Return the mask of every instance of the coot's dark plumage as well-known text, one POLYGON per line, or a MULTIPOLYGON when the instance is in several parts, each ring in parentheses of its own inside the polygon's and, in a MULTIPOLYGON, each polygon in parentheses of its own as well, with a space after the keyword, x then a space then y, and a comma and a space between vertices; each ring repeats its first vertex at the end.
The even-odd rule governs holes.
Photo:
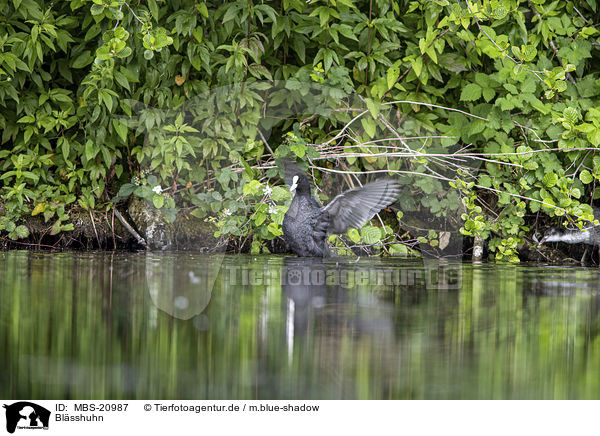
POLYGON ((329 256, 328 233, 339 234, 344 233, 351 227, 360 228, 377 213, 397 200, 400 190, 400 186, 397 182, 390 180, 381 180, 370 183, 362 187, 347 191, 337 196, 327 206, 321 206, 312 196, 310 182, 306 175, 293 166, 293 171, 291 175, 291 190, 295 195, 290 207, 283 220, 283 234, 285 240, 293 251, 300 256, 308 257, 313 256, 324 257, 329 256))
MULTIPOLYGON (((582 230, 568 230, 566 229, 553 227, 548 229, 545 233, 540 243, 551 242, 563 242, 571 244, 581 243, 594 246, 600 246, 600 225, 594 225, 590 223, 590 225, 582 230)), ((600 209, 592 205, 593 214, 595 220, 600 220, 600 209)))
POLYGON ((585 230, 570 230, 558 228, 551 228, 546 231, 540 243, 551 242, 563 242, 571 244, 583 243, 589 245, 600 245, 600 226, 596 226, 585 230))

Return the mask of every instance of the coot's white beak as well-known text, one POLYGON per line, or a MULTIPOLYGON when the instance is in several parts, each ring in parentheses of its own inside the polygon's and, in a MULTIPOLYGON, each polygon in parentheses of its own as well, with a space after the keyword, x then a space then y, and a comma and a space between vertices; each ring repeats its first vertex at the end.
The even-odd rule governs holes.
POLYGON ((295 192, 298 185, 298 176, 294 176, 292 180, 292 184, 290 187, 290 191, 292 195, 295 195, 295 192))

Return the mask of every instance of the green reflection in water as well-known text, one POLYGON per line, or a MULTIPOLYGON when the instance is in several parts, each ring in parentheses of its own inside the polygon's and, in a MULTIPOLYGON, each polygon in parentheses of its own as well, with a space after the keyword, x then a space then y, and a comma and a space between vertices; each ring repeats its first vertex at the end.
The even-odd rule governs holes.
POLYGON ((386 259, 320 261, 270 256, 210 256, 181 253, 41 253, 12 251, 0 253, 0 396, 4 398, 55 399, 167 399, 312 399, 565 398, 600 398, 600 296, 600 272, 595 269, 544 267, 521 265, 473 265, 386 259))

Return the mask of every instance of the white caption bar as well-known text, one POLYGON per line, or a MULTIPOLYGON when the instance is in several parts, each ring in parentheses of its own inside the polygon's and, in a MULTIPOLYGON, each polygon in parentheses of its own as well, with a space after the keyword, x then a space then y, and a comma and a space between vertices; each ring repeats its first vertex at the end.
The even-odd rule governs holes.
POLYGON ((141 432, 146 435, 201 434, 256 434, 265 435, 322 434, 333 431, 337 434, 393 434, 478 435, 534 434, 555 435, 597 433, 597 413, 600 407, 600 401, 322 401, 155 401, 76 401, 0 400, 4 407, 0 414, 0 434, 39 435, 35 430, 45 429, 43 435, 93 435, 122 434, 126 431, 141 432))

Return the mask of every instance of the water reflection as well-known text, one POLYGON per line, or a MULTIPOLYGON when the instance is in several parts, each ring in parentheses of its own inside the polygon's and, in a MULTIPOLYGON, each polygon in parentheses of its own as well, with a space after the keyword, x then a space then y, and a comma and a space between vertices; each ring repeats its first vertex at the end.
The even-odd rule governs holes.
POLYGON ((182 256, 164 255, 148 253, 146 257, 145 267, 147 288, 152 301, 157 308, 176 318, 186 320, 201 314, 210 302, 215 282, 220 271, 224 254, 217 254, 210 256, 196 256, 192 255, 182 256))
POLYGON ((597 269, 540 267, 532 265, 477 265, 415 260, 381 259, 306 259, 269 256, 212 256, 184 253, 44 253, 9 251, 0 253, 0 390, 4 398, 197 398, 201 399, 304 398, 600 398, 600 326, 600 273, 597 269))

